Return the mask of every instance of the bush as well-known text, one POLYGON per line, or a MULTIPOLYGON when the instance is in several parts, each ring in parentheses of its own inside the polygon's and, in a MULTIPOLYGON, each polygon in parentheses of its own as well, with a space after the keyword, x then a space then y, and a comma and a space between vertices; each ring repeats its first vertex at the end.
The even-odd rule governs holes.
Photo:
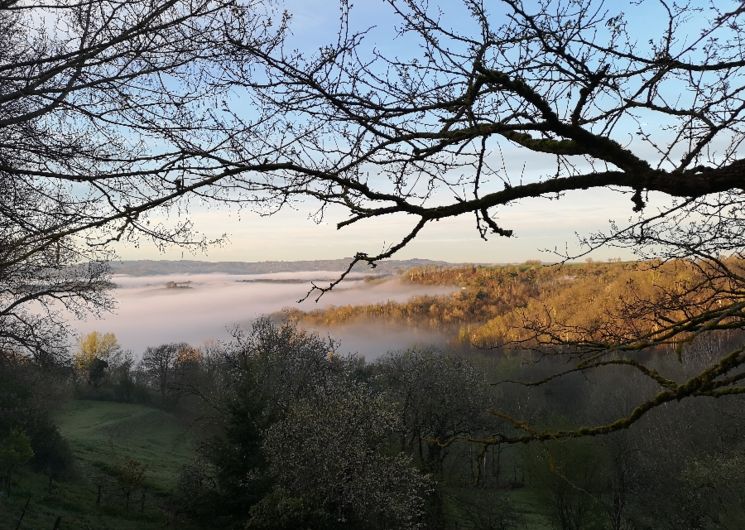
POLYGON ((48 423, 35 430, 31 443, 34 453, 34 455, 30 463, 35 470, 42 472, 49 478, 49 487, 51 488, 52 480, 58 480, 72 472, 74 461, 74 457, 68 443, 61 435, 55 425, 48 423))

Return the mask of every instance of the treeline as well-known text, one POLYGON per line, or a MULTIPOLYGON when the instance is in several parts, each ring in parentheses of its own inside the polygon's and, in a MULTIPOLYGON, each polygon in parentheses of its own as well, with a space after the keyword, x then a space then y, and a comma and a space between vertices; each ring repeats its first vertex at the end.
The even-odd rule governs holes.
MULTIPOLYGON (((168 356, 173 371, 164 391, 158 372, 139 366, 155 400, 165 392, 167 402, 196 425, 201 439, 196 459, 185 468, 172 497, 177 524, 199 528, 283 529, 302 528, 324 529, 467 528, 502 529, 547 526, 559 529, 618 529, 741 528, 745 523, 745 475, 740 465, 745 459, 745 423, 740 396, 720 401, 693 400, 667 405, 650 413, 631 428, 608 436, 516 446, 500 443, 495 433, 509 436, 519 431, 499 414, 524 419, 536 428, 555 429, 602 423, 625 414, 637 398, 656 394, 656 384, 638 372, 600 368, 589 377, 575 373, 534 388, 503 382, 507 380, 535 381, 563 370, 565 358, 540 358, 528 352, 509 357, 451 355, 432 351, 390 352, 374 363, 336 353, 334 341, 302 330, 291 323, 262 319, 227 343, 191 356, 190 378, 178 374, 179 355, 168 356)), ((741 342, 741 335, 718 333, 700 337, 686 346, 685 362, 661 355, 653 361, 657 368, 680 380, 706 365, 708 358, 741 342)))
MULTIPOLYGON (((527 420, 537 428, 566 428, 601 423, 625 413, 636 398, 655 394, 655 383, 636 371, 599 370, 590 378, 574 373, 532 388, 504 381, 540 379, 563 370, 563 358, 537 358, 527 351, 519 356, 462 356, 430 351, 391 352, 370 365, 358 357, 338 355, 334 341, 299 329, 292 323, 261 319, 226 343, 199 350, 184 344, 166 344, 148 349, 140 362, 133 362, 108 334, 92 334, 84 338, 67 367, 46 367, 16 358, 3 358, 0 373, 7 387, 0 433, 4 438, 2 457, 15 446, 16 461, 4 460, 6 482, 19 466, 30 465, 53 476, 52 460, 44 452, 44 427, 54 429, 49 413, 68 391, 70 395, 124 401, 146 400, 173 411, 192 427, 199 440, 196 456, 184 468, 167 504, 170 524, 180 528, 291 529, 528 528, 532 527, 617 529, 742 528, 745 523, 745 459, 743 399, 681 401, 657 408, 628 429, 608 436, 516 446, 502 443, 496 433, 508 436, 518 431, 503 414, 527 420)), ((659 356, 656 366, 681 378, 705 365, 708 355, 726 350, 743 337, 711 333, 687 344, 685 362, 659 356)))
MULTIPOLYGON (((351 306, 338 306, 306 312, 291 310, 285 313, 296 322, 330 327, 373 320, 435 329, 449 333, 455 343, 475 345, 481 347, 515 345, 522 347, 551 343, 615 343, 659 335, 697 314, 741 301, 739 291, 729 289, 730 277, 710 265, 689 260, 647 261, 543 265, 539 262, 500 266, 430 267, 410 269, 400 276, 404 282, 422 285, 454 286, 459 289, 450 295, 413 297, 410 301, 351 306)), ((725 260, 728 274, 743 267, 733 259, 725 260)))
POLYGON ((433 266, 409 269, 399 276, 404 283, 422 285, 453 286, 460 289, 451 295, 431 296, 417 296, 404 303, 390 301, 378 304, 337 306, 305 312, 298 310, 287 310, 285 315, 294 320, 317 325, 331 326, 366 321, 372 319, 434 328, 456 330, 465 323, 482 322, 488 319, 490 315, 500 314, 517 305, 524 305, 528 299, 537 295, 541 278, 548 273, 537 264, 533 263, 521 266, 487 267, 482 266, 444 267, 433 266))
POLYGON ((139 360, 135 360, 134 354, 122 348, 114 334, 110 333, 91 332, 80 339, 77 349, 73 352, 70 366, 74 397, 80 398, 151 404, 170 409, 178 409, 182 400, 188 399, 188 394, 193 387, 207 349, 196 348, 186 343, 169 343, 146 348, 139 360))

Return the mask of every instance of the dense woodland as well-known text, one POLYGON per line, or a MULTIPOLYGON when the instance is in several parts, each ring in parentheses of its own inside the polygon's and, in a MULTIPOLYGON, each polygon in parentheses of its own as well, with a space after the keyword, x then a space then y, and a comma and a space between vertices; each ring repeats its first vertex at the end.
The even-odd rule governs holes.
MULTIPOLYGON (((425 267, 413 268, 401 275, 401 280, 408 283, 427 285, 455 286, 460 289, 449 296, 418 296, 405 303, 388 302, 384 304, 342 306, 308 312, 287 310, 288 318, 304 323, 331 327, 363 321, 379 321, 448 331, 455 345, 506 349, 568 344, 577 346, 615 342, 642 341, 646 338, 664 335, 671 324, 685 317, 695 317, 713 308, 740 301, 741 294, 727 286, 732 282, 706 264, 687 260, 654 261, 542 264, 537 261, 504 266, 425 267)), ((661 345, 680 346, 694 336, 681 333, 670 341, 662 341, 661 345)), ((728 260, 733 269, 740 270, 744 264, 738 260, 728 260)))
MULTIPOLYGON (((236 330, 230 342, 199 349, 184 343, 149 347, 137 362, 109 332, 84 336, 65 361, 43 366, 24 357, 5 355, 0 366, 3 388, 1 414, 4 527, 12 528, 19 519, 50 528, 58 516, 63 528, 125 528, 132 520, 141 527, 212 528, 471 528, 478 529, 543 528, 576 529, 741 528, 745 521, 742 493, 745 489, 742 397, 663 403, 627 428, 606 435, 517 445, 495 435, 521 434, 518 417, 538 431, 600 424, 628 412, 638 399, 655 395, 657 383, 642 373, 601 367, 586 373, 562 373, 571 355, 497 334, 498 324, 522 309, 555 303, 557 319, 569 319, 583 329, 623 329, 624 321, 613 321, 613 304, 632 299, 638 285, 663 292, 673 288, 659 267, 676 267, 676 285, 692 281, 696 269, 678 264, 613 262, 544 266, 534 263, 512 266, 411 269, 402 275, 404 281, 462 286, 452 295, 397 305, 332 309, 291 318, 259 319, 250 329, 236 330), (134 445, 120 445, 112 438, 109 452, 97 453, 63 437, 55 422, 68 422, 66 409, 85 405, 86 415, 116 402, 161 411, 193 442, 174 462, 161 461, 134 445), (352 317, 359 322, 380 318, 452 330, 453 342, 438 349, 390 352, 373 363, 337 353, 338 343, 301 329, 297 323, 346 323, 352 317), (466 336, 488 337, 489 342, 465 347, 466 336), (590 327, 601 315, 588 308, 606 308, 602 326, 590 327), (468 315, 489 315, 470 322, 468 315), (523 384, 543 380, 538 387, 523 384)), ((659 346, 638 353, 658 372, 681 382, 741 339, 740 331, 722 331, 665 348, 659 346)), ((152 424, 142 432, 155 436, 160 427, 152 424)))

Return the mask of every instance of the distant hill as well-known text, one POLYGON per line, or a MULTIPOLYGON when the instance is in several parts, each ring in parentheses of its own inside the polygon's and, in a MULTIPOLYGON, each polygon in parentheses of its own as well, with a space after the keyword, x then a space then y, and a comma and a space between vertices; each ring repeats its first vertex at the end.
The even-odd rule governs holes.
MULTIPOLYGON (((113 274, 125 274, 135 276, 143 276, 173 274, 195 274, 212 273, 235 274, 261 274, 281 272, 318 271, 343 271, 353 258, 343 258, 330 260, 241 262, 212 262, 193 260, 137 260, 112 262, 111 266, 113 274)), ((354 272, 373 272, 381 274, 391 274, 415 267, 428 266, 447 266, 455 264, 442 261, 436 261, 424 259, 412 259, 408 260, 387 260, 379 263, 374 270, 364 264, 359 264, 355 267, 354 272)))

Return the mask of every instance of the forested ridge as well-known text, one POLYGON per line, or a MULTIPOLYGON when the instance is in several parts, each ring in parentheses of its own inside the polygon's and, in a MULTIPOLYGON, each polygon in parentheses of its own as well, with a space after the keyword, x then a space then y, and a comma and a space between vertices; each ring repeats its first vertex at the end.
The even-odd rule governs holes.
MULTIPOLYGON (((289 310, 285 313, 296 321, 314 325, 333 326, 373 320, 444 330, 451 336, 454 345, 471 345, 483 348, 505 346, 529 348, 554 341, 576 344, 600 344, 613 341, 638 341, 641 347, 645 337, 661 335, 679 320, 693 317, 713 308, 740 300, 740 293, 727 289, 728 278, 713 278, 709 266, 689 260, 656 261, 570 263, 553 265, 531 262, 513 265, 412 268, 399 276, 401 282, 422 285, 456 286, 460 288, 450 295, 418 296, 405 303, 394 302, 366 305, 349 305, 309 311, 289 310)), ((686 335, 667 341, 674 346, 686 341, 686 335)), ((734 260, 729 260, 732 267, 742 267, 734 260)))

